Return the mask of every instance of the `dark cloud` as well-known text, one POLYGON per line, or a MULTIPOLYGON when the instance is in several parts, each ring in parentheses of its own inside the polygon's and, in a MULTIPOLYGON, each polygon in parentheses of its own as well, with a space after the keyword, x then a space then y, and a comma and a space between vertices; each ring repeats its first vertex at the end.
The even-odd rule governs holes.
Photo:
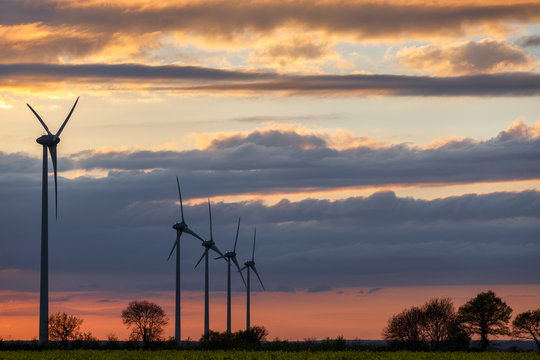
POLYGON ((307 289, 307 292, 310 293, 326 292, 334 289, 332 287, 325 285, 317 285, 319 286, 314 286, 307 289))
POLYGON ((368 294, 372 294, 381 290, 383 289, 381 288, 372 288, 367 291, 368 294))
MULTIPOLYGON (((525 124, 517 123, 492 139, 485 141, 464 140, 451 142, 432 149, 422 149, 400 145, 377 149, 362 147, 338 151, 328 147, 328 139, 289 132, 263 131, 220 139, 207 149, 179 152, 122 152, 105 154, 85 152, 59 159, 59 170, 105 168, 111 171, 103 178, 59 178, 59 219, 50 221, 50 255, 51 291, 110 290, 125 292, 170 290, 174 288, 174 262, 166 260, 176 235, 170 226, 179 219, 175 175, 180 174, 184 199, 236 193, 295 191, 306 188, 332 189, 350 185, 465 182, 539 179, 539 141, 525 124)), ((321 286, 377 288, 394 285, 537 283, 539 270, 540 192, 530 191, 472 194, 429 200, 400 197, 390 191, 332 201, 316 199, 297 201, 283 200, 273 205, 250 201, 213 204, 214 238, 222 252, 233 246, 237 218, 242 218, 238 248, 240 262, 251 257, 253 228, 257 227, 256 266, 268 289, 276 291, 321 290, 321 286)), ((0 154, 0 227, 2 231, 0 259, 0 284, 3 289, 37 291, 40 229, 41 169, 39 161, 22 154, 0 154)), ((186 289, 201 289, 204 271, 192 269, 203 250, 199 241, 186 235, 182 237, 182 282, 186 289)), ((203 237, 209 236, 207 204, 189 205, 184 206, 187 223, 203 237)), ((224 290, 226 267, 224 261, 211 261, 212 290, 224 290)), ((240 279, 235 278, 234 291, 243 291, 240 279)))
MULTIPOLYGON (((517 123, 486 142, 469 139, 449 142, 438 147, 422 149, 402 144, 379 148, 359 147, 342 150, 329 148, 329 139, 323 136, 297 133, 293 131, 266 130, 218 138, 207 149, 183 151, 124 151, 103 153, 87 151, 59 158, 59 171, 102 169, 109 172, 107 177, 99 179, 80 178, 76 180, 79 185, 96 187, 113 198, 118 194, 128 193, 140 186, 151 190, 138 196, 141 201, 152 199, 166 199, 169 195, 159 183, 169 183, 177 174, 181 174, 182 184, 191 191, 189 196, 200 197, 258 192, 275 193, 308 189, 317 190, 356 186, 392 184, 435 184, 527 180, 538 179, 540 175, 540 139, 534 137, 534 129, 522 123, 517 123)), ((39 175, 40 161, 22 154, 10 154, 0 153, 2 160, 0 167, 5 180, 39 175)), ((391 195, 379 195, 388 202, 394 201, 391 195)), ((71 187, 76 182, 59 179, 71 187)), ((12 199, 14 195, 8 192, 7 199, 12 199)))
POLYGON ((445 77, 394 75, 367 75, 363 74, 345 75, 321 75, 291 76, 266 73, 222 70, 191 66, 151 66, 131 64, 106 65, 102 64, 72 65, 28 64, 0 64, 0 84, 7 86, 19 86, 26 82, 28 86, 68 80, 72 82, 94 82, 97 90, 104 86, 109 90, 125 90, 127 85, 121 86, 122 81, 138 84, 148 90, 159 91, 202 92, 273 92, 312 95, 384 95, 407 96, 533 96, 540 93, 540 74, 524 72, 445 77))
POLYGON ((521 38, 518 42, 521 46, 527 47, 531 47, 540 46, 540 35, 532 35, 525 37, 521 38))

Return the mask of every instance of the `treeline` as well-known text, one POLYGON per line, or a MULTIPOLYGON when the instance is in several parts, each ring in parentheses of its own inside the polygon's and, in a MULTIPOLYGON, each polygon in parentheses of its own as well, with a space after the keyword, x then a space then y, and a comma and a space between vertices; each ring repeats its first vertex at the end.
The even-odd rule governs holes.
POLYGON ((454 304, 450 298, 433 298, 421 306, 414 306, 392 316, 383 332, 383 337, 390 342, 390 347, 411 350, 468 350, 471 338, 476 335, 480 337, 481 350, 486 350, 490 344, 489 337, 500 335, 512 336, 516 338, 535 341, 540 352, 540 309, 532 310, 518 314, 513 321, 510 329, 510 322, 512 310, 507 304, 492 291, 488 291, 479 294, 455 311, 454 304))

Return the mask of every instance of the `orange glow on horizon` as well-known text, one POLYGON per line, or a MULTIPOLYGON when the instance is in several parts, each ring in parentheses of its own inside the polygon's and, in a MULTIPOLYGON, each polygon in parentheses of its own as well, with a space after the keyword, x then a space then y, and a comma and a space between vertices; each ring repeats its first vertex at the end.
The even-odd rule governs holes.
MULTIPOLYGON (((334 289, 330 291, 312 293, 301 291, 288 293, 278 292, 252 292, 252 325, 264 325, 269 331, 268 341, 276 338, 294 340, 334 338, 341 335, 348 339, 372 340, 381 338, 381 333, 389 317, 412 305, 420 305, 433 297, 451 297, 457 308, 480 292, 491 289, 514 309, 513 315, 540 306, 540 285, 466 285, 460 286, 387 287, 377 288, 366 287, 334 289)), ((149 298, 141 294, 134 294, 130 297, 123 294, 100 292, 74 292, 50 293, 50 314, 61 311, 80 317, 84 320, 80 331, 89 332, 99 339, 106 339, 109 334, 114 334, 121 339, 127 339, 130 333, 121 322, 120 313, 130 300, 143 299, 155 302, 163 307, 169 319, 164 335, 166 339, 174 334, 174 291, 154 293, 149 298)), ((0 302, 0 313, 2 317, 0 324, 0 337, 6 340, 31 340, 37 336, 38 309, 39 294, 8 291, 1 291, 0 296, 6 301, 0 302)), ((198 340, 202 332, 203 316, 203 292, 184 291, 182 299, 182 338, 198 340)), ((224 332, 226 325, 225 292, 211 292, 211 329, 224 332)), ((236 291, 233 295, 233 330, 243 329, 245 325, 245 293, 236 291)))

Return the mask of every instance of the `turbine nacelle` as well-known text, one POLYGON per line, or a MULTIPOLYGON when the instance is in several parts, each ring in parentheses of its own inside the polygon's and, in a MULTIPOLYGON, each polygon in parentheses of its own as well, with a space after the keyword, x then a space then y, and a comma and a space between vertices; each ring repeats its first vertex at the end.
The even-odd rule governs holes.
POLYGON ((243 264, 247 267, 253 267, 255 264, 255 262, 253 261, 247 261, 243 264))
POLYGON ((227 252, 224 255, 225 258, 232 258, 236 257, 236 253, 231 251, 227 252))
POLYGON ((60 139, 58 136, 52 135, 44 135, 36 139, 36 142, 42 145, 50 147, 51 146, 57 145, 60 141, 60 139))
POLYGON ((183 231, 187 228, 187 224, 183 221, 181 222, 177 222, 171 227, 174 229, 178 231, 183 231))
POLYGON ((212 240, 206 240, 202 242, 202 246, 208 248, 212 248, 215 244, 216 243, 212 240))

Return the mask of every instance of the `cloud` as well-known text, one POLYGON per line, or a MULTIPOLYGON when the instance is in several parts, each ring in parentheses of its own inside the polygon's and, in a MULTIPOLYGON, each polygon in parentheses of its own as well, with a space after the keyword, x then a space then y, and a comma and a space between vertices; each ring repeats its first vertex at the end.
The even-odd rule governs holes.
MULTIPOLYGON (((83 47, 110 47, 115 40, 130 37, 132 42, 142 39, 141 45, 146 45, 143 35, 168 32, 177 34, 202 37, 208 41, 227 41, 231 43, 240 39, 249 42, 250 38, 270 36, 280 29, 294 27, 297 33, 316 31, 331 34, 348 35, 360 40, 379 39, 403 39, 412 36, 418 39, 438 37, 458 37, 462 35, 509 32, 513 30, 512 23, 536 23, 540 17, 540 5, 528 2, 496 3, 474 2, 461 3, 435 2, 427 3, 418 1, 405 3, 390 1, 357 1, 353 2, 327 1, 314 2, 305 0, 292 2, 264 1, 241 2, 219 1, 206 2, 200 1, 161 4, 121 3, 53 1, 42 1, 23 2, 12 0, 3 2, 3 13, 0 17, 0 23, 6 26, 29 24, 57 28, 61 34, 61 27, 75 28, 94 42, 83 47)), ((77 54, 75 43, 53 48, 51 52, 70 52, 77 54)), ((11 51, 17 51, 14 43, 11 51)), ((56 39, 49 38, 53 44, 56 39)))
POLYGON ((333 290, 333 288, 329 286, 325 285, 320 285, 318 286, 314 286, 307 289, 307 292, 310 293, 326 292, 332 290, 333 290))
POLYGON ((519 40, 518 42, 521 46, 526 47, 533 47, 540 46, 540 35, 531 35, 529 36, 524 37, 520 39, 519 40))
POLYGON ((533 56, 529 54, 521 47, 507 41, 486 39, 479 41, 470 41, 462 43, 443 46, 430 45, 426 46, 405 48, 398 51, 397 56, 399 63, 407 68, 424 72, 432 72, 439 76, 451 76, 473 74, 503 72, 522 70, 532 70, 534 63, 533 56))
POLYGON ((381 290, 383 289, 381 288, 372 288, 367 291, 368 294, 372 294, 381 290))
POLYGON ((324 96, 338 96, 380 95, 395 96, 534 96, 540 93, 540 74, 525 72, 442 77, 395 75, 373 75, 363 74, 341 75, 280 75, 273 73, 242 71, 233 71, 191 66, 149 66, 137 64, 120 64, 116 65, 96 64, 73 65, 29 64, 0 64, 0 85, 4 90, 21 88, 30 89, 61 83, 77 84, 88 87, 87 91, 105 91, 145 90, 190 93, 214 93, 218 92, 244 94, 269 93, 324 96))
MULTIPOLYGON (((59 220, 50 222, 51 290, 110 289, 121 292, 170 290, 174 288, 174 264, 165 261, 176 236, 171 226, 179 217, 175 176, 180 175, 184 199, 184 208, 188 225, 204 237, 208 236, 208 207, 189 200, 219 195, 245 193, 250 201, 213 202, 214 237, 219 248, 224 252, 232 247, 238 217, 242 218, 238 248, 239 260, 250 258, 253 228, 257 228, 257 268, 268 289, 275 291, 322 290, 321 286, 377 288, 393 285, 536 283, 539 270, 540 194, 537 190, 462 195, 428 200, 398 196, 392 191, 377 192, 365 197, 350 197, 332 201, 313 198, 294 202, 285 198, 274 204, 265 204, 256 200, 259 193, 325 188, 330 189, 367 184, 496 181, 540 178, 537 128, 518 122, 486 141, 470 139, 450 142, 426 149, 400 144, 373 148, 364 146, 342 150, 332 149, 330 139, 312 132, 274 129, 219 137, 207 149, 184 151, 83 152, 59 158, 59 170, 104 168, 109 172, 105 177, 59 178, 59 220)), ((0 226, 3 230, 1 259, 0 283, 3 290, 38 291, 41 173, 40 161, 27 155, 0 153, 0 226)), ((201 254, 200 242, 186 235, 182 240, 183 285, 187 289, 200 289, 203 272, 191 269, 201 254)), ((212 290, 225 290, 226 278, 220 262, 212 262, 212 290)), ((241 281, 234 283, 234 291, 243 291, 241 281)))
MULTIPOLYGON (((91 182, 113 196, 117 192, 122 193, 141 181, 147 186, 158 186, 151 193, 138 195, 143 198, 164 197, 159 181, 167 182, 177 174, 181 174, 182 182, 192 189, 191 197, 221 196, 240 194, 277 194, 285 192, 341 189, 348 187, 392 185, 406 185, 493 182, 523 180, 534 180, 540 178, 540 163, 538 159, 538 148, 540 141, 538 126, 530 126, 519 120, 490 140, 481 141, 473 139, 453 140, 422 148, 404 144, 392 144, 350 140, 354 146, 343 148, 334 147, 335 140, 332 135, 293 128, 280 130, 276 127, 238 134, 215 134, 208 142, 208 146, 200 150, 175 151, 171 150, 143 150, 87 151, 60 157, 59 162, 60 176, 65 171, 72 173, 100 172, 100 179, 83 178, 75 181, 91 182)), ((1 154, 0 170, 4 176, 26 177, 39 172, 40 160, 24 154, 1 154)))

